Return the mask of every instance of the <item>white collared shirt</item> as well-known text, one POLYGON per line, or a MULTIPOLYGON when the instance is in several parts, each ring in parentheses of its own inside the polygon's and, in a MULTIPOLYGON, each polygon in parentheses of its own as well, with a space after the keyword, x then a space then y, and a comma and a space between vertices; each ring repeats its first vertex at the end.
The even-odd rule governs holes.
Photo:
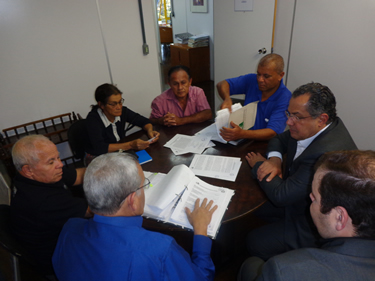
MULTIPOLYGON (((293 161, 302 154, 305 149, 311 144, 316 137, 317 137, 329 127, 332 123, 332 122, 326 126, 314 135, 313 136, 303 140, 297 141, 297 147, 295 155, 293 159, 293 161)), ((282 161, 282 156, 280 152, 274 151, 272 151, 268 153, 267 159, 271 158, 272 157, 277 157, 281 159, 282 161)))
POLYGON ((113 123, 108 120, 108 119, 102 110, 103 109, 98 108, 97 111, 103 123, 106 128, 111 125, 112 125, 113 133, 117 141, 117 143, 120 139, 119 134, 118 136, 116 125, 115 123, 121 121, 121 120, 120 116, 116 116, 113 123))

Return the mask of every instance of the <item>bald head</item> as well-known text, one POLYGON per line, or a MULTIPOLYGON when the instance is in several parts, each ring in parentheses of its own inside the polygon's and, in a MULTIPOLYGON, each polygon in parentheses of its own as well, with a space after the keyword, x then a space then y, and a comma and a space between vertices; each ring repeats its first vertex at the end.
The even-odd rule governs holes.
POLYGON ((280 55, 276 54, 272 53, 274 54, 269 54, 261 58, 258 64, 258 66, 267 66, 272 65, 275 71, 279 74, 283 72, 284 70, 284 61, 282 57, 280 55))

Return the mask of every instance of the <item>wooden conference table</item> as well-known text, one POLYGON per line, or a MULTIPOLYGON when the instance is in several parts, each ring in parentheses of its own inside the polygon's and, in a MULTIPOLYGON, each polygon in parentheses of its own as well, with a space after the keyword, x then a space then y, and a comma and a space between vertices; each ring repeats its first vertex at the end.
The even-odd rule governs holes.
MULTIPOLYGON (((267 200, 265 195, 255 180, 251 176, 251 169, 244 156, 251 151, 258 152, 264 155, 267 147, 267 142, 245 141, 237 146, 215 142, 216 146, 206 149, 202 154, 224 156, 241 157, 242 164, 235 182, 228 181, 198 176, 207 183, 228 188, 235 190, 235 193, 223 218, 222 225, 216 238, 213 242, 212 255, 214 261, 216 265, 222 264, 240 251, 243 251, 245 237, 248 231, 255 227, 254 219, 250 214, 267 200)), ((192 153, 177 156, 168 148, 163 145, 172 138, 176 134, 192 135, 211 124, 211 120, 198 124, 190 124, 176 127, 154 126, 154 130, 160 132, 159 141, 151 145, 146 150, 154 160, 142 165, 144 171, 168 173, 173 166, 181 164, 190 165, 194 156, 192 153)), ((147 229, 167 234, 173 236, 179 244, 189 252, 191 252, 193 232, 170 224, 161 223, 151 219, 144 219, 143 227, 147 229)), ((146 140, 147 136, 142 130, 129 136, 124 140, 127 141, 139 138, 146 140)))

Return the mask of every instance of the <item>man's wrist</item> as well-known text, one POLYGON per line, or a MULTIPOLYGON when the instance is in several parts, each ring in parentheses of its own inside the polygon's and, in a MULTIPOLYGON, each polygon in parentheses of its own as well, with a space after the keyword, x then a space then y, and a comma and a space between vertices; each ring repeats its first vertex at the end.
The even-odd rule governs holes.
POLYGON ((271 157, 276 157, 281 159, 282 162, 282 156, 280 152, 276 151, 272 151, 268 153, 267 158, 268 159, 273 158, 271 157))

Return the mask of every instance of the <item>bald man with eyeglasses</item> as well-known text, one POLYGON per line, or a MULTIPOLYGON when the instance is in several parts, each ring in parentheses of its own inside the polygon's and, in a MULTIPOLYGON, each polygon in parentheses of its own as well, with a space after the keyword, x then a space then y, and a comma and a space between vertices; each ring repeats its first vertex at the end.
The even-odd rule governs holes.
POLYGON ((326 152, 338 150, 355 150, 357 147, 341 119, 336 114, 336 101, 334 95, 328 87, 317 83, 309 83, 298 88, 293 92, 286 115, 288 118, 286 123, 290 129, 270 140, 267 151, 267 159, 257 153, 252 152, 247 154, 246 159, 252 168, 252 174, 268 197, 268 202, 259 209, 256 214, 270 223, 249 233, 247 240, 247 245, 250 255, 266 260, 278 254, 303 247, 316 247, 318 234, 309 214, 308 216, 309 198, 314 171, 313 167, 318 158, 326 152), (283 159, 287 163, 282 163, 283 159))

